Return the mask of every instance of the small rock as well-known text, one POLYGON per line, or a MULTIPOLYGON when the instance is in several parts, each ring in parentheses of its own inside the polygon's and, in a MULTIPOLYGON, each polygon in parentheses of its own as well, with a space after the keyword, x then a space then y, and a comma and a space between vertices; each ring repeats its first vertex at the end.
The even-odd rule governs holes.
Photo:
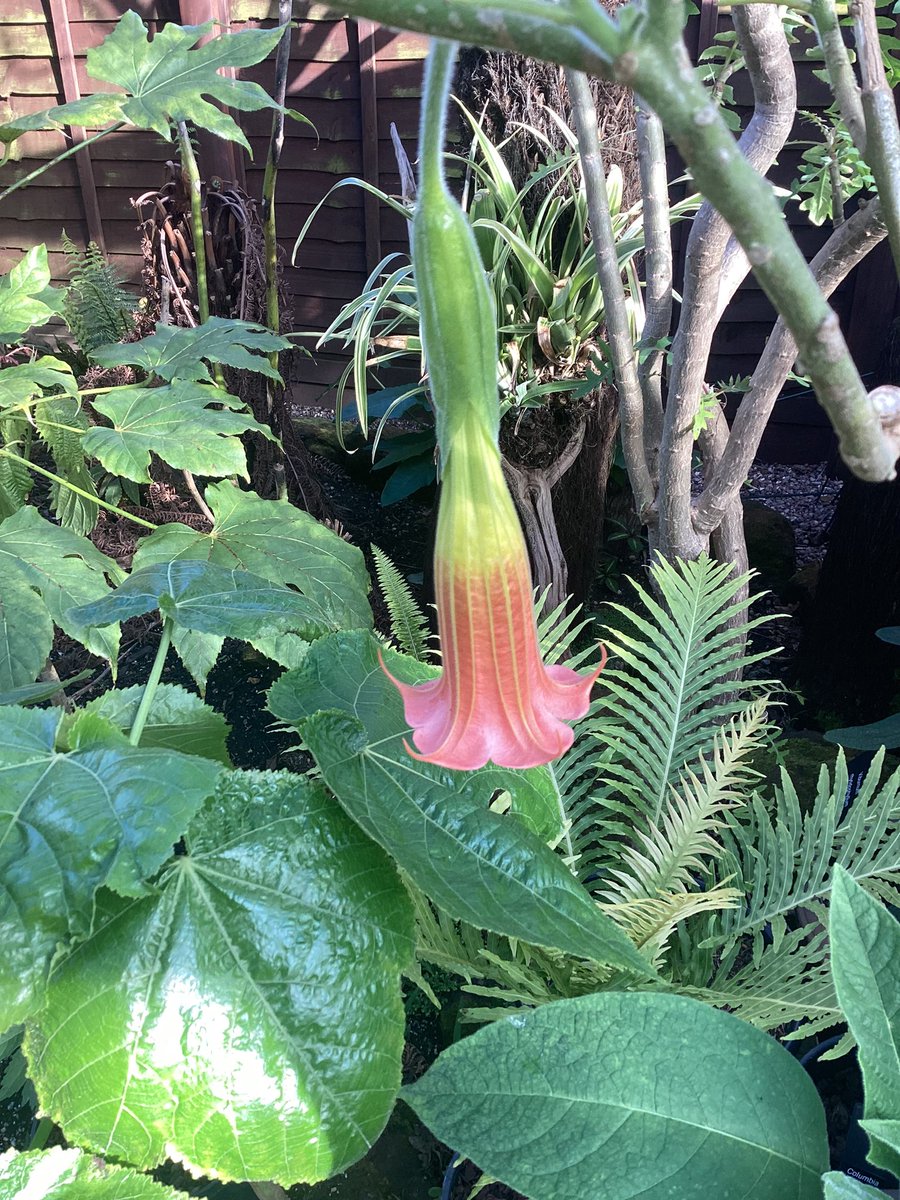
POLYGON ((744 501, 744 527, 750 564, 759 574, 757 586, 781 592, 796 571, 796 550, 794 529, 787 517, 764 505, 753 501, 744 501))

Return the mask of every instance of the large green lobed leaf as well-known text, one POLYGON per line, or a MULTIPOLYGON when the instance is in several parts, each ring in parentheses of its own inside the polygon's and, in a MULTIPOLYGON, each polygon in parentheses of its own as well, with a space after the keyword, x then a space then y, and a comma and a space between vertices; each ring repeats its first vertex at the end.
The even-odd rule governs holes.
POLYGON ((132 387, 119 389, 95 400, 94 408, 112 422, 112 428, 96 426, 84 435, 82 442, 84 452, 97 458, 108 471, 140 483, 151 483, 149 468, 152 454, 156 454, 171 467, 213 477, 236 475, 247 477, 246 454, 238 435, 252 431, 272 440, 272 431, 245 412, 233 411, 240 403, 216 386, 186 380, 177 380, 171 384, 159 388, 132 387), (223 408, 210 408, 210 404, 222 404, 223 408))
MULTIPOLYGON (((163 748, 211 759, 227 766, 231 765, 226 744, 230 728, 224 717, 192 693, 178 685, 162 683, 155 691, 141 736, 141 746, 145 748, 163 748)), ((125 689, 110 689, 84 706, 79 712, 98 715, 107 719, 124 732, 130 731, 145 689, 142 684, 125 689)))
MULTIPOLYGON (((398 862, 422 891, 451 916, 492 931, 647 974, 653 972, 621 929, 601 912, 558 857, 519 820, 501 817, 487 808, 498 785, 515 795, 519 773, 492 768, 487 774, 457 772, 415 761, 403 744, 409 733, 400 696, 379 665, 377 641, 363 630, 324 637, 312 645, 302 666, 280 677, 269 693, 269 708, 281 719, 297 726, 330 787, 351 817, 398 862)), ((410 678, 430 677, 430 667, 388 651, 390 663, 402 662, 402 671, 410 678)))
POLYGON ((283 33, 278 29, 253 29, 216 36, 194 50, 196 43, 215 29, 214 21, 198 26, 165 25, 152 39, 136 11, 128 10, 101 46, 88 50, 87 69, 89 77, 124 87, 128 95, 98 93, 56 108, 10 120, 0 128, 0 141, 11 141, 27 131, 64 123, 96 127, 123 120, 138 128, 153 130, 168 140, 171 124, 183 120, 241 144, 250 153, 249 143, 232 117, 204 97, 242 111, 280 107, 258 84, 217 74, 220 68, 241 68, 261 62, 275 48, 283 33))
POLYGON ((180 380, 213 382, 204 360, 263 374, 279 382, 282 378, 265 357, 270 353, 291 348, 291 342, 259 325, 240 320, 211 317, 199 327, 189 328, 157 324, 154 334, 135 342, 105 345, 91 352, 92 359, 104 366, 135 365, 150 375, 169 381, 180 380))
POLYGON ((42 1108, 61 1123, 68 1139, 144 1168, 175 1156, 191 1170, 226 1179, 274 1179, 283 1184, 324 1179, 363 1155, 383 1129, 399 1087, 404 1025, 399 976, 413 961, 412 905, 388 859, 344 814, 322 787, 288 774, 232 772, 189 829, 185 853, 169 861, 153 894, 131 902, 102 892, 92 935, 53 969, 46 1006, 27 1032, 27 1051, 42 1108))
POLYGON ((53 624, 41 597, 33 588, 21 570, 15 565, 0 576, 0 690, 11 690, 33 683, 47 660, 53 641, 53 624))
POLYGON ((71 932, 82 932, 88 927, 95 890, 104 883, 131 897, 145 893, 144 880, 156 872, 169 855, 172 846, 214 786, 220 767, 211 761, 164 751, 104 743, 84 744, 70 755, 57 752, 53 745, 62 712, 3 707, 0 711, 0 946, 0 1031, 22 1021, 39 1001, 47 967, 56 948, 71 932))
POLYGON ((43 323, 52 316, 61 312, 64 292, 50 286, 51 275, 46 245, 42 244, 32 248, 6 275, 0 277, 0 343, 17 343, 32 326, 43 323))
POLYGON ((531 1200, 636 1200, 822 1200, 821 1173, 829 1166, 824 1112, 811 1081, 796 1060, 768 1036, 732 1016, 683 997, 658 993, 603 993, 552 1003, 490 1025, 444 1051, 427 1075, 401 1093, 437 1137, 531 1200))

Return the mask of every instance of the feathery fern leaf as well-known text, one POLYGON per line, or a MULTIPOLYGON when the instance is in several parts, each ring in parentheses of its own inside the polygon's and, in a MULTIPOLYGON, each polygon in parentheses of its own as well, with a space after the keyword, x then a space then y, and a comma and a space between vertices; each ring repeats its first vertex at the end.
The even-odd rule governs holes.
POLYGON ((595 646, 589 645, 573 653, 572 648, 578 638, 591 624, 590 618, 580 618, 582 610, 580 605, 567 613, 565 600, 547 615, 541 616, 550 586, 541 593, 535 590, 535 612, 537 616, 538 638, 544 661, 548 664, 555 664, 564 659, 567 666, 574 670, 589 664, 597 658, 595 646))
POLYGON ((121 340, 133 327, 134 300, 123 288, 117 271, 107 260, 100 248, 92 241, 84 252, 72 242, 63 231, 62 242, 66 256, 70 279, 63 310, 65 320, 83 353, 88 355, 99 346, 121 340))
MULTIPOLYGON (((33 415, 37 429, 52 453, 58 474, 92 496, 96 494, 94 483, 86 462, 81 443, 81 434, 89 429, 90 424, 76 397, 64 396, 37 404, 33 415)), ((63 525, 82 535, 88 536, 96 525, 99 509, 97 504, 58 484, 53 484, 51 495, 53 511, 63 525)))
POLYGON ((399 650, 421 661, 429 661, 433 656, 429 648, 429 635, 427 619, 415 600, 406 581, 386 553, 372 543, 371 548, 375 564, 378 585, 389 612, 392 634, 399 650))
POLYGON ((646 831, 635 829, 635 843, 624 847, 620 866, 611 870, 602 897, 611 903, 651 900, 666 893, 696 891, 695 876, 723 851, 715 836, 721 828, 724 810, 745 802, 760 774, 749 766, 747 759, 760 749, 768 729, 765 698, 760 698, 715 733, 710 755, 701 754, 695 768, 686 767, 677 787, 672 787, 658 823, 646 831))
POLYGON ((678 926, 697 914, 737 907, 743 895, 735 889, 719 885, 707 891, 681 891, 649 897, 637 897, 601 906, 624 930, 653 966, 658 969, 662 966, 670 941, 678 926))
POLYGON ((769 923, 777 939, 789 912, 828 900, 835 862, 841 864, 861 885, 892 904, 900 902, 900 768, 880 784, 884 752, 878 752, 850 809, 844 813, 848 776, 843 751, 838 752, 833 779, 824 764, 820 772, 816 796, 808 813, 804 817, 794 784, 785 770, 781 770, 781 787, 777 789, 773 816, 756 796, 746 808, 726 813, 722 836, 727 855, 718 866, 727 873, 735 872, 748 898, 746 907, 736 913, 722 914, 720 931, 706 940, 725 945, 769 923))

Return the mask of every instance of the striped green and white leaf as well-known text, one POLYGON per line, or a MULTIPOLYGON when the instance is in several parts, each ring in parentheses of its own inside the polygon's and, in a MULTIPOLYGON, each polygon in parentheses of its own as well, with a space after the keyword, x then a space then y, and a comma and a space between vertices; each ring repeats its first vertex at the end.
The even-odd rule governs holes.
POLYGON ((193 823, 185 839, 185 850, 163 867, 152 894, 132 901, 102 892, 92 932, 51 973, 47 1005, 27 1031, 27 1052, 42 1108, 62 1125, 68 1139, 147 1169, 169 1156, 178 1158, 192 1171, 222 1179, 275 1180, 284 1185, 327 1178, 363 1155, 381 1133, 399 1088, 404 1032, 401 975, 413 961, 413 912, 391 861, 344 814, 322 787, 287 773, 231 773, 193 823))

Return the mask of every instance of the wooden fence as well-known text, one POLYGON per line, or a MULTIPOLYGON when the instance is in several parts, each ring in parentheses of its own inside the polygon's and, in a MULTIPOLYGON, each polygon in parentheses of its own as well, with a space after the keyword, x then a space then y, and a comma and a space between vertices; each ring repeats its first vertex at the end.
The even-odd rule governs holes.
MULTIPOLYGON (((346 301, 358 294, 368 273, 383 255, 407 249, 405 221, 357 188, 343 188, 327 200, 292 266, 289 258, 296 237, 314 207, 340 178, 355 174, 396 193, 400 183, 389 129, 393 123, 412 155, 418 114, 425 39, 338 17, 318 4, 301 4, 292 44, 288 103, 308 117, 316 128, 288 120, 277 197, 278 222, 295 330, 322 331, 346 301)), ((161 185, 174 148, 154 135, 131 130, 115 133, 56 167, 0 205, 0 271, 6 271, 22 251, 43 240, 49 246, 54 274, 63 278, 62 229, 77 243, 98 240, 128 280, 135 281, 141 271, 140 239, 131 198, 161 185)), ((6 0, 4 0, 0 4, 0 103, 17 112, 35 111, 105 86, 86 77, 86 50, 101 43, 125 8, 135 9, 154 31, 167 20, 197 23, 211 17, 234 29, 274 24, 274 0, 6 0)), ((863 371, 873 369, 897 308, 897 290, 887 253, 876 252, 839 292, 835 303, 863 371)), ((712 380, 749 374, 771 328, 773 309, 751 278, 730 305, 716 340, 710 374, 712 380)), ((201 165, 207 175, 231 173, 253 198, 260 196, 270 118, 264 111, 239 117, 254 154, 246 163, 213 138, 201 165)), ((297 403, 326 402, 344 359, 328 351, 297 362, 293 390, 297 403)), ((66 146, 66 135, 62 131, 28 134, 15 145, 19 158, 4 168, 4 183, 21 176, 66 146)), ((704 0, 689 34, 698 54, 727 23, 712 0, 704 0)), ((786 427, 823 424, 813 400, 782 401, 775 415, 786 427)), ((799 61, 800 108, 819 108, 828 103, 827 88, 813 76, 811 64, 799 61)), ((812 228, 791 203, 787 214, 808 257, 819 248, 827 232, 812 228)), ((796 176, 802 146, 787 146, 773 175, 784 186, 796 176)), ((271 87, 272 60, 246 72, 244 76, 271 87)), ((738 76, 737 103, 749 104, 749 94, 738 76)), ((687 225, 676 232, 676 248, 683 252, 687 225)), ((794 139, 812 136, 798 118, 794 139)), ((808 456, 792 446, 786 457, 808 456)))

